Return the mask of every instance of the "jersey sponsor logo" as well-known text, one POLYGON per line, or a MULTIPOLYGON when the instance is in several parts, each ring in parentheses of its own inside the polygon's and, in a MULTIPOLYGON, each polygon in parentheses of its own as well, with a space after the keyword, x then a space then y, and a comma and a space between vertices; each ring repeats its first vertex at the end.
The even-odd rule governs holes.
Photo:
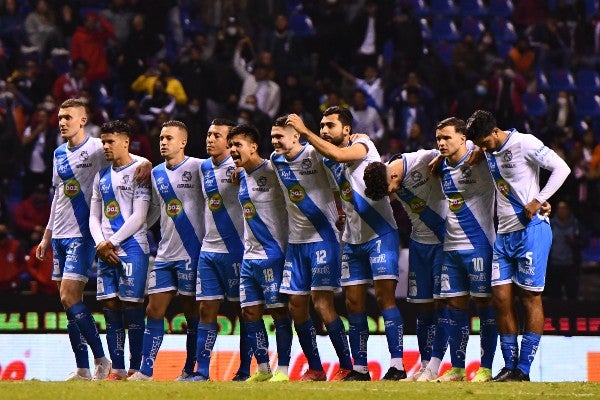
POLYGON ((449 209, 454 212, 458 212, 462 207, 464 204, 464 199, 461 194, 457 193, 456 193, 448 195, 448 197, 449 209))
POLYGON ((104 211, 104 215, 110 220, 111 220, 117 217, 120 213, 120 207, 117 201, 115 200, 110 200, 105 206, 104 211))
POLYGON ((169 217, 174 218, 183 212, 183 206, 180 200, 176 198, 174 198, 165 203, 165 207, 166 213, 169 217))
POLYGON ((75 197, 79 194, 81 189, 79 183, 75 178, 71 178, 73 179, 70 179, 64 183, 63 191, 66 196, 70 198, 74 198, 75 197))
POLYGON ((344 181, 340 186, 340 197, 345 201, 349 202, 352 200, 353 196, 353 190, 350 183, 348 181, 344 181))
POLYGON ((380 254, 378 255, 369 257, 370 264, 373 265, 373 264, 386 263, 387 261, 386 254, 380 254))
POLYGON ((413 197, 408 204, 412 212, 418 214, 422 213, 426 208, 426 202, 422 199, 417 197, 413 197))
POLYGON ((510 185, 503 179, 497 179, 496 183, 498 190, 503 196, 507 197, 510 195, 511 189, 510 185))
POLYGON ((256 211, 255 207, 251 201, 247 201, 242 206, 244 218, 247 220, 252 219, 256 215, 256 211))
POLYGON ((294 203, 299 203, 304 200, 306 194, 305 190, 302 186, 298 184, 294 184, 288 189, 288 193, 290 200, 294 203))
POLYGON ((218 210, 222 207, 223 203, 223 201, 222 197, 219 193, 215 193, 209 198, 208 202, 209 209, 213 212, 217 211, 218 210))

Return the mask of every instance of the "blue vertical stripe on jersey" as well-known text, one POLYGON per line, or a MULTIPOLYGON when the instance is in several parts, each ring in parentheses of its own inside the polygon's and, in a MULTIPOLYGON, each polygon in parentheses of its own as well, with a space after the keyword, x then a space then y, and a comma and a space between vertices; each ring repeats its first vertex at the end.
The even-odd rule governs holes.
POLYGON ((515 195, 507 181, 503 178, 500 171, 494 155, 488 155, 487 160, 490 171, 495 182, 498 188, 498 183, 502 181, 506 182, 507 187, 508 191, 507 195, 506 195, 498 190, 500 196, 506 197, 510 203, 519 221, 523 226, 527 226, 530 221, 525 214, 525 209, 522 203, 515 195))
MULTIPOLYGON (((112 167, 110 166, 100 171, 100 191, 103 201, 104 208, 109 202, 113 201, 118 204, 113 188, 111 175, 112 167)), ((128 254, 145 254, 142 248, 135 238, 132 236, 123 241, 119 246, 128 254)), ((119 213, 112 218, 108 218, 112 229, 115 233, 122 227, 125 222, 121 211, 121 207, 119 204, 119 213)))
MULTIPOLYGON (((195 230, 186 213, 183 206, 181 212, 171 217, 173 221, 176 230, 179 235, 183 245, 186 251, 192 259, 197 259, 199 255, 201 244, 195 230)), ((153 169, 152 173, 155 179, 159 193, 166 205, 172 200, 177 198, 177 196, 173 189, 165 169, 165 164, 163 163, 153 169), (161 185, 157 183, 161 181, 161 185)))
MULTIPOLYGON (((84 237, 90 237, 91 235, 89 228, 89 222, 90 210, 84 194, 80 186, 79 191, 75 197, 71 198, 71 203, 80 231, 84 237)), ((75 175, 69 163, 66 151, 67 147, 66 143, 57 148, 55 152, 55 158, 57 162, 57 173, 64 183, 71 179, 75 179, 75 175), (63 160, 59 166, 58 164, 58 160, 62 160, 63 160)))
MULTIPOLYGON (((217 229, 229 253, 234 254, 238 254, 243 253, 244 246, 237 230, 227 210, 223 201, 220 207, 216 210, 211 210, 215 223, 217 229)), ((211 158, 209 158, 202 163, 201 168, 203 175, 203 184, 206 195, 209 200, 212 195, 217 194, 220 196, 219 189, 211 158), (214 178, 211 182, 207 182, 206 176, 210 171, 214 178)))
POLYGON ((240 184, 240 188, 238 196, 242 208, 248 202, 252 204, 254 211, 254 215, 250 218, 246 219, 247 223, 255 237, 256 237, 263 247, 268 258, 282 258, 285 254, 262 219, 253 204, 248 191, 247 182, 247 176, 244 170, 239 176, 240 184))
POLYGON ((279 175, 288 192, 287 196, 294 185, 301 186, 305 193, 304 197, 300 202, 294 203, 313 225, 323 240, 327 241, 338 242, 338 235, 334 230, 327 217, 306 193, 306 192, 285 160, 283 155, 273 156, 273 161, 275 162, 279 175))
MULTIPOLYGON (((376 234, 383 235, 396 230, 393 226, 388 223, 377 210, 373 208, 371 204, 356 191, 352 189, 351 203, 354 209, 359 215, 376 234)), ((343 166, 342 164, 331 160, 327 158, 324 158, 324 163, 332 172, 335 180, 341 192, 344 188, 344 184, 346 184, 350 187, 353 187, 345 176, 343 166)), ((345 201, 343 197, 341 201, 345 201)))
MULTIPOLYGON (((418 213, 419 218, 435 235, 439 241, 443 243, 444 239, 445 231, 445 219, 443 218, 427 205, 425 203, 425 207, 422 212, 418 213)), ((410 204, 417 196, 413 193, 407 188, 403 186, 403 190, 398 190, 396 193, 400 199, 404 201, 405 203, 410 204)), ((426 201, 421 201, 424 203, 426 201)))

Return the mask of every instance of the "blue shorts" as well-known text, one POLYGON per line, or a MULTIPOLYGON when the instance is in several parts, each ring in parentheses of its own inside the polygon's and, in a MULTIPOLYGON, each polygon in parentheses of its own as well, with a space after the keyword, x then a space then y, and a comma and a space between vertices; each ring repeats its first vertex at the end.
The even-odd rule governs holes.
POLYGON ((540 221, 521 230, 504 234, 498 234, 494 247, 494 258, 492 264, 492 272, 491 277, 493 286, 508 284, 513 282, 525 290, 536 292, 542 292, 545 285, 545 278, 548 258, 552 242, 552 231, 549 223, 545 221, 540 221))
POLYGON ((352 244, 346 243, 343 249, 341 267, 341 286, 347 286, 370 283, 374 280, 392 279, 397 280, 399 271, 398 263, 399 241, 399 236, 395 231, 361 244, 352 244))
POLYGON ((424 303, 431 302, 435 299, 440 298, 440 273, 444 255, 442 243, 436 244, 425 244, 417 242, 411 239, 409 243, 409 260, 407 301, 414 303, 424 303))
POLYGON ((288 294, 301 295, 309 294, 313 290, 334 291, 336 292, 341 290, 340 283, 340 246, 338 242, 334 241, 319 241, 321 242, 308 243, 288 244, 287 248, 280 292, 288 294))
POLYGON ((283 271, 284 258, 276 258, 272 259, 255 259, 243 260, 240 275, 240 294, 241 308, 260 304, 264 304, 268 308, 285 307, 285 295, 279 293, 283 271))
POLYGON ((464 296, 469 295, 475 297, 491 297, 491 285, 490 278, 491 274, 492 252, 492 246, 479 246, 471 250, 465 250, 445 251, 444 254, 440 277, 440 294, 442 298, 464 296))
POLYGON ((97 291, 97 300, 103 300, 118 297, 121 301, 143 303, 147 285, 149 258, 149 254, 134 254, 125 256, 119 256, 122 265, 116 266, 110 265, 101 260, 98 261, 97 291))
POLYGON ((240 271, 242 262, 243 254, 216 253, 214 252, 201 251, 197 268, 196 291, 196 300, 210 300, 227 299, 231 301, 239 301, 239 293, 240 271))
POLYGON ((89 278, 89 272, 93 264, 96 252, 94 239, 90 238, 77 237, 79 238, 59 239, 52 239, 53 257, 53 267, 52 280, 59 281, 66 279, 87 282, 89 278))
POLYGON ((149 275, 148 280, 148 294, 160 293, 164 292, 175 291, 182 295, 189 296, 195 296, 197 269, 197 259, 186 259, 188 260, 166 261, 159 261, 154 263, 154 266, 149 275))

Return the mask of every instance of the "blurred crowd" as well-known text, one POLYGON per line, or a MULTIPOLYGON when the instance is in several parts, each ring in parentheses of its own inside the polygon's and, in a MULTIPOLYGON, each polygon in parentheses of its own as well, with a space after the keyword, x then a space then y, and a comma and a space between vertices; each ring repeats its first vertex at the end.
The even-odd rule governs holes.
MULTIPOLYGON (((553 201, 556 207, 561 200, 580 223, 576 253, 581 253, 585 238, 600 236, 600 97, 600 15, 597 0, 205 0, 0 0, 0 290, 26 288, 54 291, 49 278, 52 265, 40 265, 31 255, 48 219, 53 149, 62 142, 57 128, 57 106, 69 97, 86 99, 89 116, 85 131, 98 138, 100 124, 120 117, 134 127, 131 150, 156 164, 162 161, 157 146, 161 123, 172 118, 186 122, 190 132, 187 154, 206 158, 204 145, 208 124, 216 116, 254 124, 264 136, 261 153, 266 157, 271 151, 269 132, 274 117, 295 112, 316 132, 322 111, 336 104, 350 109, 354 117, 354 131, 369 134, 385 160, 395 153, 435 147, 433 128, 438 120, 452 115, 465 119, 477 108, 493 111, 502 129, 514 128, 538 136, 568 162, 574 172, 553 201)), ((405 222, 403 235, 407 236, 410 228, 405 222)))

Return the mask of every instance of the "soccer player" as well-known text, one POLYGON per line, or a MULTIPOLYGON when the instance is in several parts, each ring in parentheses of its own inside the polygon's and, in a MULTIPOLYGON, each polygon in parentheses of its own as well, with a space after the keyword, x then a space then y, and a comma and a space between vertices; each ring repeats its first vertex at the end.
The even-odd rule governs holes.
POLYGON ((248 381, 289 381, 288 371, 293 333, 285 296, 279 293, 283 270, 288 236, 287 214, 284 195, 279 185, 277 175, 269 161, 262 158, 259 154, 260 135, 257 129, 250 125, 243 124, 235 127, 229 132, 228 140, 235 166, 243 168, 238 175, 240 186, 238 198, 244 214, 244 254, 240 276, 240 295, 243 323, 258 363, 258 370, 248 381), (268 308, 274 320, 278 357, 278 367, 274 374, 270 372, 268 353, 268 337, 262 317, 264 307, 268 308))
POLYGON ((106 336, 109 353, 112 361, 112 369, 107 380, 122 380, 139 370, 142 356, 141 352, 144 327, 144 313, 143 306, 149 263, 149 248, 147 236, 146 216, 151 198, 150 186, 146 183, 138 183, 132 178, 140 161, 133 158, 129 152, 129 144, 131 129, 129 125, 120 121, 110 121, 101 126, 101 139, 106 159, 112 165, 101 170, 94 179, 93 192, 90 207, 90 230, 96 244, 96 251, 98 256, 97 299, 101 301, 106 322, 106 336), (129 374, 125 368, 124 352, 125 328, 129 332, 130 365, 129 374))
POLYGON ((271 132, 272 143, 275 150, 271 157, 271 161, 276 169, 282 190, 287 194, 288 224, 290 229, 280 292, 289 294, 289 309, 300 344, 309 364, 309 368, 302 377, 304 381, 323 381, 327 378, 322 366, 316 342, 316 331, 309 313, 309 306, 311 299, 317 312, 324 323, 340 362, 340 368, 331 380, 340 380, 352 370, 349 347, 343 324, 335 310, 333 300, 334 291, 340 291, 340 247, 336 225, 337 211, 333 194, 334 185, 321 157, 311 145, 300 143, 300 136, 285 116, 275 119, 271 132))
POLYGON ((407 301, 415 304, 417 312, 416 332, 421 360, 421 368, 406 380, 428 380, 436 378, 447 346, 448 317, 445 303, 440 297, 440 276, 443 257, 443 244, 445 232, 445 223, 448 207, 447 202, 438 179, 431 176, 429 164, 440 155, 438 150, 420 150, 416 152, 397 154, 386 164, 379 162, 371 162, 364 171, 365 195, 374 200, 378 200, 389 194, 401 202, 410 219, 412 227, 409 246, 408 294, 407 301), (430 371, 422 376, 428 366, 430 371))
POLYGON ((159 217, 161 236, 153 268, 149 275, 148 286, 149 302, 146 310, 147 320, 143 343, 143 359, 141 370, 129 380, 150 380, 153 374, 154 363, 164 336, 164 318, 167 308, 175 295, 179 295, 187 326, 186 349, 186 360, 183 370, 176 380, 185 380, 193 373, 196 362, 196 348, 198 319, 198 307, 195 300, 196 270, 204 228, 203 214, 204 210, 199 173, 202 160, 184 155, 188 134, 187 126, 179 121, 172 120, 163 122, 160 135, 160 152, 165 162, 152 169, 152 188, 153 192, 149 226, 159 217))
POLYGON ((320 136, 310 131, 297 114, 289 114, 287 122, 298 132, 324 157, 323 162, 331 171, 337 184, 342 202, 342 208, 346 216, 342 239, 344 243, 341 267, 341 282, 345 292, 349 326, 349 340, 354 362, 353 369, 341 380, 350 381, 363 381, 370 380, 367 361, 367 343, 369 332, 365 310, 368 285, 374 285, 376 299, 384 319, 389 351, 391 355, 390 367, 382 380, 398 380, 406 378, 402 360, 403 354, 403 319, 396 305, 395 292, 398 276, 398 261, 399 237, 391 206, 387 199, 371 200, 365 197, 364 171, 369 163, 380 160, 380 156, 372 141, 364 136, 350 142, 353 117, 349 110, 337 106, 325 109, 320 124, 320 136))
MULTIPOLYGON (((234 303, 239 311, 239 280, 244 250, 243 239, 243 215, 238 199, 239 185, 232 179, 236 168, 231 156, 227 141, 227 136, 234 125, 231 121, 224 119, 214 119, 209 127, 206 140, 207 152, 210 157, 201 164, 200 177, 204 199, 205 235, 202 244, 197 271, 196 298, 199 302, 200 322, 198 326, 197 353, 197 370, 187 380, 200 381, 209 379, 210 356, 218 333, 217 316, 221 302, 226 298, 234 303)), ((246 381, 250 376, 250 364, 252 351, 243 324, 240 330, 240 366, 232 380, 236 381, 246 381)))
POLYGON ((469 298, 474 300, 481 323, 481 365, 472 381, 481 382, 492 380, 491 368, 497 343, 497 330, 495 322, 494 310, 491 304, 491 288, 490 281, 492 257, 492 244, 495 238, 493 217, 494 199, 493 181, 485 165, 481 163, 471 165, 466 162, 473 150, 466 147, 465 121, 452 117, 440 122, 436 128, 436 139, 440 153, 444 158, 439 170, 442 189, 448 201, 448 208, 444 246, 444 257, 440 277, 440 295, 447 300, 449 334, 452 368, 439 377, 436 381, 465 381, 465 356, 470 330, 469 298))
POLYGON ((570 173, 569 167, 557 154, 532 135, 521 133, 513 129, 505 131, 497 127, 495 117, 487 111, 478 110, 467 121, 466 135, 485 151, 488 166, 496 186, 497 197, 498 234, 494 246, 492 270, 492 287, 501 347, 505 365, 495 377, 494 381, 529 381, 530 366, 535 356, 543 332, 544 318, 541 294, 544 288, 547 262, 552 240, 551 228, 547 217, 539 212, 543 203, 557 191, 570 173), (513 302, 514 288, 513 284, 517 286, 524 309, 524 329, 520 349, 517 342, 518 324, 513 302), (551 174, 545 186, 540 191, 539 178, 539 167, 549 170, 551 174))
MULTIPOLYGON (((86 136, 83 128, 87 121, 85 103, 77 99, 69 99, 61 104, 58 114, 59 127, 61 136, 66 142, 55 150, 53 160, 53 185, 55 189, 50 218, 42 239, 37 250, 36 256, 41 262, 45 259, 46 250, 52 238, 54 271, 52 279, 58 281, 61 302, 66 311, 68 319, 67 329, 72 348, 76 358, 77 370, 68 377, 69 380, 88 380, 92 378, 89 368, 87 345, 89 345, 94 355, 95 379, 105 379, 110 371, 110 361, 106 358, 93 316, 82 300, 84 287, 96 253, 94 241, 89 231, 90 203, 94 178, 101 169, 109 165, 104 156, 101 140, 86 136)), ((135 180, 144 181, 149 175, 151 164, 146 160, 136 171, 135 180)))

